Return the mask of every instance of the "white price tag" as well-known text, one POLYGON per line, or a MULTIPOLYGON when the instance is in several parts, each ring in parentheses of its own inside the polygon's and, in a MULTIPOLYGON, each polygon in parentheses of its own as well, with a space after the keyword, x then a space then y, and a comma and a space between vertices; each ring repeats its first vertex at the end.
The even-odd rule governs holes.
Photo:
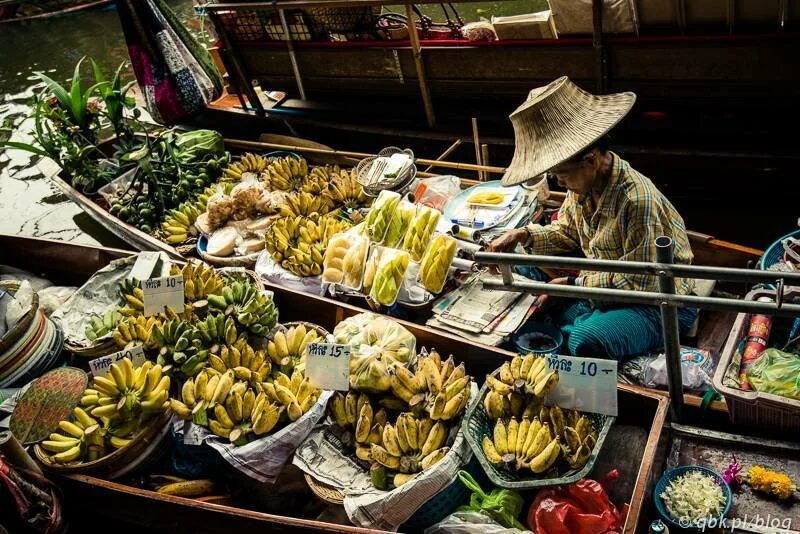
POLYGON ((182 273, 178 275, 147 279, 142 282, 142 288, 144 296, 144 315, 149 316, 164 312, 165 307, 170 307, 179 313, 183 311, 184 307, 184 283, 182 273))
POLYGON ((159 252, 154 252, 143 252, 139 253, 130 274, 130 277, 137 280, 145 280, 151 277, 160 258, 159 252))
POLYGON ((580 411, 616 416, 618 408, 617 387, 617 372, 618 362, 614 360, 574 357, 558 355, 547 355, 547 364, 550 369, 559 371, 559 381, 557 386, 546 399, 548 405, 557 404, 563 408, 576 409, 580 411))
POLYGON ((351 351, 349 346, 329 343, 309 343, 306 364, 306 376, 314 387, 326 390, 348 391, 349 387, 349 375, 351 351))
POLYGON ((124 358, 130 359, 135 367, 139 367, 145 362, 145 356, 143 352, 142 347, 137 345, 130 349, 124 349, 115 353, 89 361, 89 365, 92 375, 106 377, 112 364, 117 362, 124 358))

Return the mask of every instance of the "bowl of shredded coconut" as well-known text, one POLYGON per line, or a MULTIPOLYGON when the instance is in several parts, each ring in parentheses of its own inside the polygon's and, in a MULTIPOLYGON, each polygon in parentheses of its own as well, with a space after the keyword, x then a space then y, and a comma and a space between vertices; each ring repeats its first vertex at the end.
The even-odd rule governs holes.
POLYGON ((673 526, 684 529, 705 526, 720 526, 721 519, 725 517, 730 510, 732 503, 732 492, 722 476, 710 469, 700 466, 681 466, 667 471, 657 483, 654 492, 654 498, 657 510, 664 520, 673 526))

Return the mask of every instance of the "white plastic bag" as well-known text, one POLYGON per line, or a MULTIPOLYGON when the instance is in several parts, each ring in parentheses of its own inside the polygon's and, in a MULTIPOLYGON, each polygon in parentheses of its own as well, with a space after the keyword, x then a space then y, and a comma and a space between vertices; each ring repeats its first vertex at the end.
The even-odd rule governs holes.
POLYGON ((443 519, 443 520, 425 529, 424 534, 524 534, 532 531, 505 527, 497 523, 486 515, 475 511, 456 511, 443 519))

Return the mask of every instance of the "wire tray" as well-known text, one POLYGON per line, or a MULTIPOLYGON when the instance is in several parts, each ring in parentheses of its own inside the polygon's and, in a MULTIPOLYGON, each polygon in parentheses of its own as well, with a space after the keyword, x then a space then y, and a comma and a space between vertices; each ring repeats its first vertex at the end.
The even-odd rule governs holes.
POLYGON ((359 162, 356 168, 356 181, 361 184, 366 194, 370 196, 376 196, 383 190, 387 189, 400 192, 411 184, 416 177, 417 170, 414 162, 414 155, 412 150, 408 149, 401 149, 397 147, 387 147, 380 151, 377 155, 368 157, 359 162), (405 153, 411 158, 412 164, 402 173, 395 177, 382 179, 371 176, 372 165, 378 158, 391 156, 400 153, 405 153))

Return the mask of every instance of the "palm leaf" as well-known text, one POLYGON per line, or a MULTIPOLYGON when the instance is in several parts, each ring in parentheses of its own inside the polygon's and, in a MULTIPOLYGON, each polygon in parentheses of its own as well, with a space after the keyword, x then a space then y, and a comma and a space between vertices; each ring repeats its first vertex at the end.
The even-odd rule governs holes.
POLYGON ((70 97, 65 88, 55 81, 43 73, 36 73, 37 76, 45 83, 47 88, 56 98, 62 107, 66 109, 71 109, 70 104, 70 97))
POLYGON ((42 149, 33 145, 27 143, 12 141, 6 141, 4 142, 0 142, 0 148, 13 149, 23 150, 40 156, 47 157, 51 157, 49 153, 42 149))
POLYGON ((82 127, 84 125, 85 117, 85 107, 83 107, 83 95, 81 91, 81 78, 80 69, 85 58, 80 59, 75 67, 71 83, 70 94, 70 108, 74 119, 77 125, 82 127))

